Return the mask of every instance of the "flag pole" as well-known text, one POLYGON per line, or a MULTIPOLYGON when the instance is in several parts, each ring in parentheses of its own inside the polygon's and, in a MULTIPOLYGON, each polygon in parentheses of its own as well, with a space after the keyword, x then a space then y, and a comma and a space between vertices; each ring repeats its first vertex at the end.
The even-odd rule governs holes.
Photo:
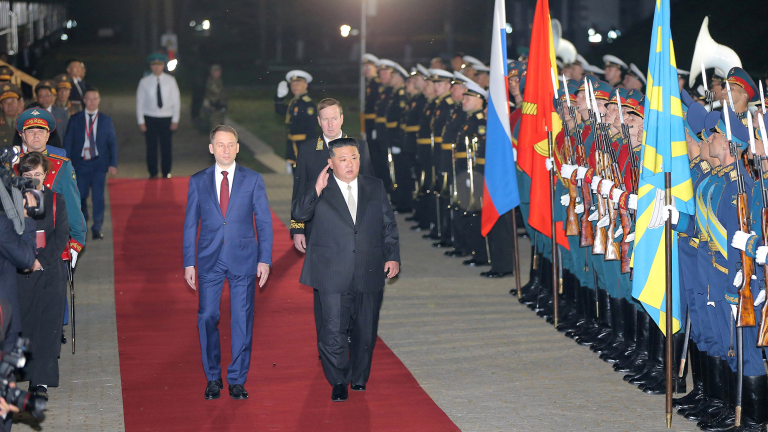
MULTIPOLYGON (((552 279, 553 301, 554 328, 558 328, 559 311, 558 290, 559 286, 558 267, 558 253, 556 235, 556 224, 554 215, 555 203, 555 173, 554 168, 550 172, 550 185, 551 221, 551 233, 552 255, 552 279)), ((548 158, 554 158, 552 131, 547 128, 548 150, 548 158)))
MULTIPOLYGON (((666 374, 666 422, 667 428, 671 428, 673 403, 673 333, 672 276, 672 225, 671 218, 668 218, 665 225, 665 247, 666 269, 666 339, 666 360, 665 364, 666 374)), ((671 172, 665 172, 665 205, 671 205, 671 172)))
POLYGON ((521 287, 520 270, 519 253, 517 233, 517 222, 516 211, 517 207, 511 209, 512 223, 513 240, 514 254, 514 268, 516 288, 518 300, 522 299, 521 298, 521 287))

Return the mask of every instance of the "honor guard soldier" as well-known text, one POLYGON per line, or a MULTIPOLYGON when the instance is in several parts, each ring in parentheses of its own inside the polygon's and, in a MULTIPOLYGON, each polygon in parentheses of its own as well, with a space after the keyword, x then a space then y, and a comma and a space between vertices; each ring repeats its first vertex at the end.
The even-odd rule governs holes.
POLYGON ((376 106, 376 131, 377 135, 376 146, 377 155, 372 157, 374 164, 374 169, 378 169, 377 176, 382 179, 388 192, 392 193, 396 190, 395 167, 392 157, 393 152, 400 153, 402 144, 402 132, 399 126, 400 119, 402 112, 405 108, 405 79, 410 75, 397 63, 386 58, 379 61, 379 71, 383 81, 387 87, 387 97, 380 99, 376 106))
POLYGON ((388 151, 389 145, 387 141, 388 135, 386 124, 387 120, 387 112, 393 91, 389 81, 394 73, 394 66, 395 62, 387 59, 380 59, 378 65, 379 77, 383 85, 379 93, 379 97, 375 104, 374 110, 376 115, 375 122, 375 127, 369 147, 371 152, 371 157, 376 177, 382 180, 387 191, 391 191, 392 183, 389 171, 388 162, 388 151))
POLYGON ((476 75, 475 65, 482 64, 477 58, 467 55, 462 57, 463 63, 460 71, 463 75, 469 79, 474 80, 476 75))
POLYGON ((463 263, 467 265, 480 266, 488 264, 488 245, 481 232, 483 181, 482 176, 484 171, 485 159, 486 119, 484 112, 485 104, 488 92, 472 81, 468 81, 464 84, 466 88, 462 100, 462 110, 466 113, 467 119, 457 137, 457 151, 455 155, 457 162, 457 186, 459 194, 459 204, 464 211, 463 218, 461 225, 471 257, 463 263))
POLYGON ((7 66, 3 66, 1 67, 0 68, 0 84, 3 84, 10 83, 14 74, 14 70, 11 68, 7 66))
POLYGON ((372 135, 375 128, 375 121, 376 117, 375 110, 375 105, 379 98, 379 95, 383 88, 383 85, 378 75, 378 65, 379 59, 372 54, 366 53, 363 57, 363 69, 366 81, 366 89, 364 115, 364 123, 366 138, 369 144, 373 141, 372 135))
POLYGON ((480 63, 473 66, 475 70, 475 76, 474 81, 481 87, 488 90, 490 77, 489 76, 490 72, 490 68, 484 64, 480 63))
POLYGON ((605 80, 613 87, 614 87, 622 83, 624 75, 629 69, 626 63, 617 57, 612 55, 603 56, 605 80))
POLYGON ((392 92, 386 115, 387 145, 387 154, 388 170, 392 184, 391 197, 395 211, 408 211, 407 207, 401 209, 400 204, 404 199, 402 195, 411 193, 400 188, 400 184, 409 182, 410 176, 409 164, 404 159, 403 149, 404 131, 400 126, 404 113, 407 108, 407 99, 405 81, 410 75, 402 66, 394 62, 389 82, 392 92))
POLYGON ((81 201, 74 170, 69 159, 65 157, 63 148, 47 147, 47 141, 51 132, 56 128, 55 118, 46 110, 39 108, 31 108, 21 113, 15 121, 17 132, 22 136, 22 145, 19 153, 25 153, 29 151, 38 151, 47 157, 51 163, 51 167, 43 183, 45 187, 50 188, 53 192, 62 194, 65 200, 70 232, 69 250, 63 252, 63 258, 71 261, 74 268, 78 256, 85 244, 86 238, 86 224, 81 209, 81 201))
POLYGON ((10 115, 4 114, 0 120, 0 146, 8 146, 13 144, 15 139, 18 135, 15 125, 15 114, 18 110, 17 106, 21 97, 21 90, 15 85, 7 82, 0 85, 0 104, 3 108, 3 112, 14 113, 10 115))
POLYGON ((748 113, 748 103, 759 101, 759 90, 750 76, 741 67, 734 67, 728 73, 726 80, 730 88, 730 95, 726 91, 723 97, 728 104, 730 96, 732 98, 733 107, 739 119, 746 127, 747 121, 746 116, 748 113))
POLYGON ((286 171, 291 173, 296 164, 298 148, 303 142, 314 140, 317 123, 316 104, 307 93, 308 84, 312 82, 312 76, 307 72, 300 70, 292 70, 286 74, 286 81, 281 82, 278 88, 278 93, 275 99, 275 109, 278 114, 285 115, 285 122, 287 126, 286 157, 286 171), (287 101, 284 99, 287 93, 289 83, 293 98, 287 101))
POLYGON ((634 63, 630 63, 630 66, 624 77, 622 84, 627 90, 635 90, 642 91, 644 86, 646 85, 646 79, 644 75, 638 67, 634 63))
POLYGON ((57 89, 56 100, 53 105, 67 110, 70 116, 78 111, 82 106, 78 105, 78 107, 73 107, 73 104, 69 101, 69 97, 73 84, 72 78, 67 74, 60 74, 55 77, 54 80, 57 84, 57 89))
POLYGON ((422 93, 426 100, 423 111, 419 118, 416 142, 417 142, 415 172, 418 183, 416 198, 414 219, 418 224, 409 229, 418 231, 430 229, 430 222, 429 201, 434 199, 431 194, 432 184, 431 168, 432 164, 432 149, 433 141, 431 137, 431 126, 437 104, 434 82, 428 79, 432 71, 428 69, 423 82, 422 93))
POLYGON ((433 178, 432 197, 427 200, 431 232, 422 237, 439 241, 442 233, 441 221, 437 214, 445 211, 438 206, 439 196, 447 186, 444 175, 448 172, 442 172, 439 163, 442 141, 442 131, 449 119, 455 102, 450 96, 451 92, 451 83, 453 79, 453 74, 441 69, 430 70, 429 80, 434 83, 436 98, 435 114, 431 126, 431 161, 430 174, 433 178))
POLYGON ((456 229, 451 223, 456 219, 453 213, 453 189, 455 169, 455 161, 453 156, 459 143, 456 141, 459 132, 466 122, 467 116, 462 107, 463 95, 467 89, 466 85, 470 80, 460 72, 455 72, 450 91, 450 96, 454 103, 451 109, 449 118, 442 130, 440 149, 435 151, 436 156, 435 161, 436 171, 442 173, 443 184, 439 198, 440 215, 441 219, 441 237, 439 242, 433 243, 433 247, 447 247, 452 245, 456 235, 456 229))
MULTIPOLYGON (((399 212, 410 212, 414 207, 414 195, 418 188, 419 184, 417 159, 419 123, 421 118, 424 114, 424 109, 427 103, 427 98, 423 92, 429 72, 423 65, 417 64, 406 83, 407 108, 401 121, 401 127, 404 133, 403 148, 403 159, 406 165, 401 168, 407 170, 409 177, 405 184, 398 181, 398 188, 402 188, 399 196, 401 201, 396 203, 399 212)), ((405 219, 409 221, 416 220, 417 215, 415 214, 405 219)))

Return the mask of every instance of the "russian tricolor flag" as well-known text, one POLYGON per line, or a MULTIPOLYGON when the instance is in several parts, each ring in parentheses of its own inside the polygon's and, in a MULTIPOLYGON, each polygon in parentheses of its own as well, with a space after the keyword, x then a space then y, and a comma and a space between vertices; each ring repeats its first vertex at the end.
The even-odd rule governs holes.
POLYGON ((520 205, 516 174, 516 167, 511 138, 508 83, 508 74, 506 36, 506 17, 504 0, 495 0, 493 23, 493 36, 491 49, 490 80, 488 96, 485 164, 482 218, 482 234, 486 236, 500 216, 520 205))

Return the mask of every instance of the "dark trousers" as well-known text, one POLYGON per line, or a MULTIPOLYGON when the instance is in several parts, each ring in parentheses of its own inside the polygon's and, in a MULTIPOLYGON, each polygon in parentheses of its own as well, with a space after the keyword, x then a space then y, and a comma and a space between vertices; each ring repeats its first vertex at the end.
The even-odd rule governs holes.
POLYGON ((86 224, 89 219, 87 199, 92 190, 93 216, 93 220, 92 231, 101 231, 104 219, 105 203, 104 195, 106 178, 107 172, 100 166, 96 166, 96 161, 83 161, 78 164, 76 171, 77 184, 81 199, 81 208, 86 224))
POLYGON ((325 376, 331 385, 342 384, 350 384, 365 385, 369 378, 374 346, 376 342, 380 308, 383 298, 383 290, 370 293, 365 293, 352 289, 341 293, 328 293, 315 290, 316 297, 319 301, 320 313, 322 317, 322 325, 318 347, 325 376))
POLYGON ((172 117, 160 118, 145 116, 146 131, 145 135, 147 151, 147 165, 150 176, 157 176, 158 172, 158 142, 160 146, 161 164, 161 170, 164 177, 171 172, 172 160, 172 131, 170 130, 172 117))
POLYGON ((464 226, 465 237, 473 259, 480 262, 488 262, 489 260, 487 243, 481 232, 481 213, 473 213, 467 212, 462 221, 463 228, 464 226))
POLYGON ((414 153, 402 152, 398 155, 393 154, 393 161, 397 186, 392 195, 392 200, 397 210, 402 211, 410 211, 413 207, 413 195, 415 184, 413 178, 413 166, 415 157, 414 153))
POLYGON ((512 224, 511 212, 515 209, 501 215, 489 232, 487 236, 490 254, 490 260, 492 264, 492 271, 503 273, 508 273, 514 271, 514 250, 513 235, 515 235, 512 224))
POLYGON ((211 273, 199 275, 199 305, 197 322, 198 326, 201 346, 203 365, 207 380, 212 381, 221 378, 221 349, 218 325, 220 314, 220 302, 223 285, 225 277, 229 282, 231 306, 231 339, 232 361, 228 368, 227 375, 227 381, 229 385, 245 384, 250 363, 252 340, 256 275, 235 275, 229 271, 224 260, 220 259, 211 273))

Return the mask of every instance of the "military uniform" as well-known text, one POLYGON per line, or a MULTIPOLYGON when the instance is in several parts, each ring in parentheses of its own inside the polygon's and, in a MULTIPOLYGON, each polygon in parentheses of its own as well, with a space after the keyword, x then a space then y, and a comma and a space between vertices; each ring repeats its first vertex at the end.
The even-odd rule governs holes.
MULTIPOLYGON (((0 146, 6 146, 13 145, 16 138, 18 138, 18 133, 16 130, 15 117, 11 116, 11 117, 3 115, 0 119, 0 146)), ((20 99, 22 94, 20 89, 16 86, 9 83, 1 84, 0 91, 0 101, 1 101, 7 98, 13 98, 20 99)))
MULTIPOLYGON (((482 110, 467 112, 467 120, 457 136, 457 142, 464 145, 458 145, 455 155, 456 159, 457 177, 460 170, 469 173, 470 168, 473 173, 473 198, 462 204, 464 208, 463 218, 460 222, 472 260, 478 263, 488 263, 488 249, 485 239, 481 234, 482 188, 482 175, 484 171, 485 159, 486 119, 482 110)), ((463 180, 458 188, 469 189, 470 180, 468 176, 459 176, 463 180)), ((470 190, 461 195, 469 197, 470 190)))
POLYGON ((227 108, 227 97, 224 90, 223 81, 221 78, 216 79, 209 77, 206 84, 206 91, 203 101, 202 112, 204 116, 208 120, 211 130, 217 126, 224 123, 224 118, 227 108))
POLYGON ((432 184, 432 174, 431 170, 432 162, 432 152, 431 125, 437 105, 437 98, 425 101, 424 109, 419 119, 418 130, 416 137, 417 148, 416 151, 416 166, 415 171, 419 185, 419 189, 417 194, 416 213, 418 223, 415 228, 421 230, 430 229, 430 216, 428 213, 429 208, 428 201, 435 198, 431 196, 432 184))
MULTIPOLYGON (((434 146, 430 148, 431 152, 430 159, 430 176, 434 171, 434 184, 431 191, 433 195, 427 200, 426 216, 428 219, 430 227, 430 233, 422 237, 436 240, 440 240, 443 232, 442 221, 438 221, 438 204, 439 196, 447 186, 444 175, 447 171, 441 171, 441 168, 450 168, 441 166, 441 159, 443 138, 442 134, 445 126, 449 121, 453 111, 455 103, 448 92, 444 94, 436 97, 435 102, 435 111, 430 128, 430 139, 434 138, 434 146)), ((452 80, 452 74, 442 71, 431 71, 430 80, 435 81, 448 81, 452 80)), ((440 207, 441 220, 444 212, 440 207)))
POLYGON ((375 104, 374 110, 376 115, 372 140, 369 144, 373 166, 376 176, 383 181, 387 191, 391 191, 392 183, 389 172, 387 156, 387 150, 389 146, 388 140, 387 119, 387 112, 393 91, 392 87, 384 86, 379 93, 379 98, 375 104))
POLYGON ((401 205, 404 200, 403 195, 409 194, 408 189, 405 185, 401 188, 400 184, 409 183, 410 173, 408 167, 407 156, 403 153, 404 137, 405 130, 400 126, 408 106, 408 99, 405 92, 405 87, 403 86, 393 90, 392 97, 389 104, 386 115, 387 141, 389 145, 393 161, 392 166, 394 177, 394 182, 392 186, 391 196, 395 209, 399 211, 405 211, 409 209, 401 205))
MULTIPOLYGON (((306 93, 296 95, 288 100, 275 96, 275 109, 278 114, 285 116, 285 122, 287 126, 286 155, 286 160, 294 166, 295 168, 299 146, 305 142, 314 142, 317 126, 317 106, 310 96, 306 93)), ((295 80, 304 80, 309 84, 312 80, 312 76, 304 71, 295 70, 287 73, 286 78, 288 82, 295 80)))
POLYGON ((418 146, 417 141, 417 136, 419 128, 419 121, 426 105, 427 99, 423 94, 419 93, 409 97, 407 97, 406 103, 406 108, 403 113, 400 123, 403 134, 402 155, 395 166, 399 192, 396 206, 400 211, 405 212, 412 210, 414 206, 413 195, 417 189, 418 179, 416 175, 415 166, 417 150, 418 146))

